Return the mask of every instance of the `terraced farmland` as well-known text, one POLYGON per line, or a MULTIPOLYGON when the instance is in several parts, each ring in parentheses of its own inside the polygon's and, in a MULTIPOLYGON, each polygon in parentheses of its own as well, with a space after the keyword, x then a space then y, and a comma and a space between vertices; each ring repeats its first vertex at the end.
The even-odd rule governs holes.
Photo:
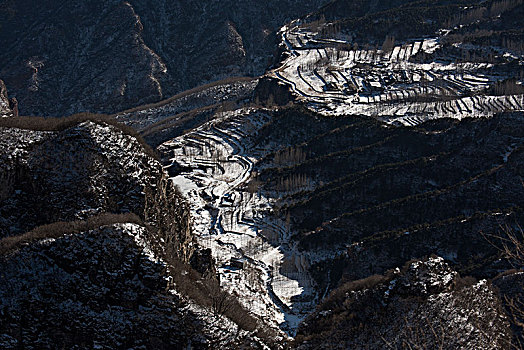
MULTIPOLYGON (((487 93, 491 86, 514 77, 498 70, 495 63, 470 61, 452 56, 442 43, 446 40, 446 30, 435 38, 414 39, 388 49, 368 48, 359 48, 342 35, 334 39, 327 39, 294 21, 280 31, 286 58, 279 67, 271 71, 270 75, 289 85, 298 98, 306 102, 311 109, 326 115, 364 115, 377 117, 385 122, 413 126, 430 119, 445 118, 488 117, 504 111, 520 111, 524 109, 524 90, 521 84, 517 84, 517 93, 494 95, 487 93)), ((453 44, 460 49, 473 50, 477 48, 463 47, 459 44, 453 44)), ((505 57, 512 56, 508 53, 501 53, 505 57)))
POLYGON ((289 226, 282 220, 271 214, 275 199, 262 194, 248 185, 254 174, 254 163, 270 151, 269 147, 253 148, 253 137, 272 117, 272 111, 265 112, 247 108, 221 113, 218 117, 179 137, 163 143, 158 149, 172 164, 166 164, 168 170, 174 175, 172 179, 190 200, 193 220, 193 230, 201 246, 211 249, 216 260, 222 286, 234 293, 244 305, 257 315, 266 319, 292 334, 300 322, 314 306, 315 294, 312 281, 307 271, 307 263, 290 240, 289 226), (301 301, 296 302, 295 297, 300 297, 301 301))

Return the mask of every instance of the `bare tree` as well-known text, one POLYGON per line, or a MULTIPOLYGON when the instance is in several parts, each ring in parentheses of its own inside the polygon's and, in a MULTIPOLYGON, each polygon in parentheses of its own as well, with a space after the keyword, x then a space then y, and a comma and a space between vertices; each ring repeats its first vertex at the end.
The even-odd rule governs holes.
POLYGON ((236 304, 236 299, 226 291, 222 290, 217 280, 211 278, 204 280, 204 283, 206 290, 209 294, 209 297, 211 301, 211 310, 215 316, 227 314, 236 304))
POLYGON ((393 36, 391 36, 387 35, 382 45, 382 51, 385 53, 392 51, 395 46, 395 37, 393 36))
MULTIPOLYGON (((508 261, 515 269, 522 270, 524 266, 524 230, 520 225, 516 225, 516 228, 506 225, 501 227, 502 234, 495 235, 483 234, 490 244, 502 253, 508 261)), ((518 349, 522 349, 524 345, 522 342, 522 335, 524 331, 524 296, 522 292, 520 295, 510 296, 505 296, 504 299, 508 314, 514 326, 519 329, 520 337, 515 335, 510 348, 518 349)))

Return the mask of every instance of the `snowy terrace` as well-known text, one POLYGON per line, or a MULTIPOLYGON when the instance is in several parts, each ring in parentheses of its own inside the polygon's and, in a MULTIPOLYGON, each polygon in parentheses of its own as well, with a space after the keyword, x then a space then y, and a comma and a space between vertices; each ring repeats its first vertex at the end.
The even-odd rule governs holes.
POLYGON ((459 118, 485 116, 490 116, 503 111, 524 110, 524 95, 488 96, 477 93, 484 90, 491 84, 508 77, 486 75, 492 66, 487 63, 448 63, 444 60, 427 63, 418 63, 411 58, 419 53, 434 53, 439 47, 439 38, 417 40, 394 47, 390 51, 358 49, 344 40, 332 39, 315 39, 318 35, 297 26, 282 27, 281 33, 282 41, 287 47, 288 57, 280 67, 270 72, 272 76, 291 86, 293 92, 308 103, 309 107, 325 115, 345 115, 358 114, 378 117, 389 123, 397 123, 413 126, 426 120, 446 117, 459 118))
POLYGON ((245 186, 252 176, 254 161, 271 150, 251 149, 249 135, 254 135, 271 117, 260 111, 246 108, 222 114, 217 118, 184 135, 164 143, 158 148, 172 152, 172 162, 188 170, 171 179, 190 200, 193 220, 193 228, 201 246, 211 248, 218 267, 221 285, 237 296, 247 309, 265 320, 274 320, 279 327, 289 335, 293 335, 300 321, 314 308, 316 295, 308 271, 308 259, 300 254, 293 246, 285 223, 271 215, 272 200, 259 193, 253 193, 245 186), (231 264, 232 260, 243 262, 243 268, 231 264))

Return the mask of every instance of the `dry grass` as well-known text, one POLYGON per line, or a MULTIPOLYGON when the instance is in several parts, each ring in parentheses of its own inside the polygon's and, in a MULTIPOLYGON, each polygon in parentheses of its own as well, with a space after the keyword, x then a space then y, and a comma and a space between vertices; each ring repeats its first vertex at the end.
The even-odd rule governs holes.
POLYGON ((40 226, 26 233, 16 236, 6 237, 0 240, 0 256, 5 256, 18 250, 24 245, 29 244, 44 239, 59 238, 67 234, 76 234, 99 228, 99 227, 109 225, 120 223, 129 223, 142 224, 141 219, 133 213, 119 214, 104 213, 97 216, 89 218, 84 221, 60 222, 40 226))
POLYGON ((145 110, 155 108, 161 107, 170 103, 177 100, 196 93, 201 92, 205 90, 213 87, 227 84, 231 84, 237 82, 246 82, 254 80, 259 78, 253 77, 232 77, 202 85, 185 91, 184 91, 169 98, 158 102, 135 107, 115 114, 113 116, 136 112, 145 110))
POLYGON ((241 328, 248 331, 254 331, 257 326, 257 321, 252 315, 240 305, 239 301, 221 288, 218 281, 213 278, 205 278, 199 273, 175 256, 166 256, 165 259, 170 267, 171 275, 177 291, 186 296, 198 304, 210 309, 216 315, 221 315, 225 316, 234 322, 241 328))
MULTIPOLYGON (((517 229, 508 225, 501 227, 501 233, 497 235, 486 234, 482 233, 485 239, 497 249, 501 255, 505 257, 514 268, 503 273, 501 273, 498 277, 510 275, 516 273, 522 272, 524 264, 524 230, 521 225, 517 224, 517 229)), ((511 323, 519 330, 517 334, 514 334, 514 338, 508 347, 512 349, 524 349, 523 335, 524 331, 524 304, 523 293, 518 294, 510 297, 504 296, 504 301, 511 323)))
POLYGON ((198 114, 203 112, 215 110, 219 108, 220 104, 213 104, 213 105, 201 107, 174 115, 161 120, 147 127, 141 132, 144 137, 150 136, 152 134, 157 133, 169 128, 174 128, 179 126, 192 119, 198 114))

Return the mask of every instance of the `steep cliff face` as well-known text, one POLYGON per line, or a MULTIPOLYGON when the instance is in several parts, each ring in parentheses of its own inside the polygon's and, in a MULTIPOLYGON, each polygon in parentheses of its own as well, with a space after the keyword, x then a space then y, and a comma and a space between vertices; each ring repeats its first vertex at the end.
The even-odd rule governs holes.
POLYGON ((3 81, 1 79, 0 81, 0 118, 6 117, 10 117, 14 116, 14 114, 13 107, 19 108, 15 104, 17 99, 11 100, 8 98, 7 89, 3 81))
POLYGON ((185 202, 165 175, 159 162, 146 152, 142 146, 133 136, 125 134, 114 126, 86 121, 61 131, 42 131, 2 128, 3 137, 0 146, 2 190, 1 194, 2 204, 0 208, 1 236, 11 236, 23 233, 40 225, 61 221, 81 220, 104 212, 119 213, 135 213, 152 226, 150 240, 155 247, 163 247, 188 261, 192 251, 192 238, 189 227, 190 218, 185 202))
POLYGON ((260 2, 251 0, 233 1, 200 1, 134 0, 123 2, 119 0, 82 2, 77 0, 72 2, 23 0, 6 2, 0 9, 0 42, 5 49, 0 54, 0 73, 14 96, 21 102, 23 115, 66 115, 78 112, 115 112, 163 98, 212 80, 231 76, 261 74, 268 65, 277 45, 275 31, 288 20, 306 13, 325 1, 321 0, 297 1, 293 0, 260 2))

